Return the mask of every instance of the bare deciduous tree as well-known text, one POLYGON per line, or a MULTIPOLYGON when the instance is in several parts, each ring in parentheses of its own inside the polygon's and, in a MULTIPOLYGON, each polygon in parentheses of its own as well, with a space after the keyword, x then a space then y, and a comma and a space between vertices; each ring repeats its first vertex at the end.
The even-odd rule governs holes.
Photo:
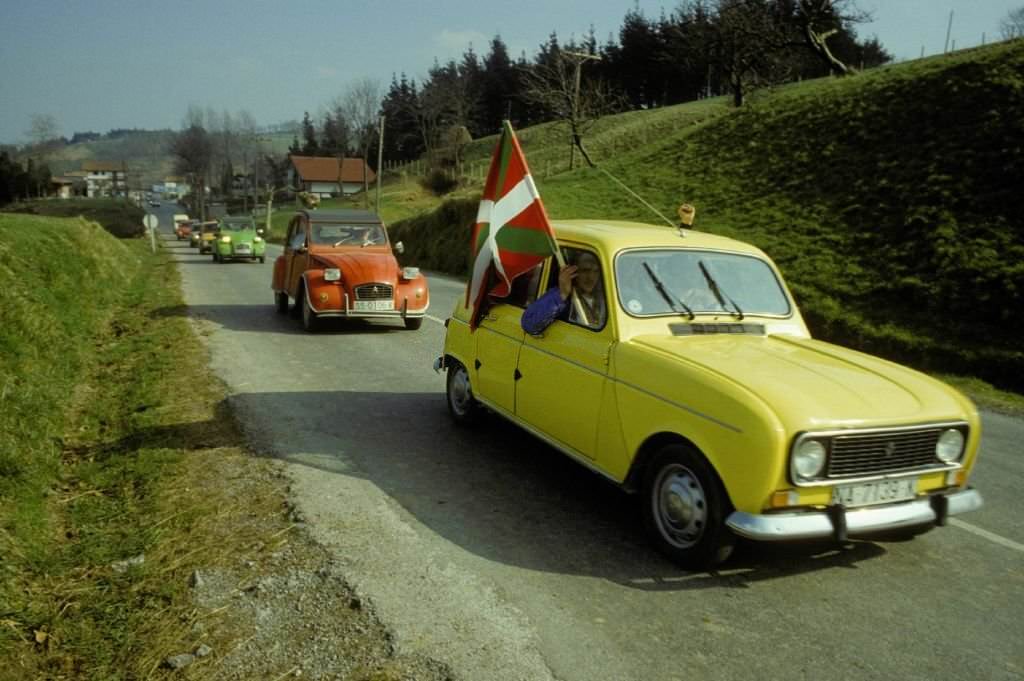
MULTIPOLYGON (((380 81, 370 78, 363 78, 351 83, 342 99, 346 120, 351 127, 365 166, 368 161, 370 147, 377 135, 377 123, 383 95, 383 88, 380 81)), ((364 198, 368 203, 368 177, 364 170, 363 178, 364 188, 364 198)))
POLYGON ((1019 8, 1012 10, 1001 20, 999 25, 1000 33, 1003 39, 1008 40, 1024 37, 1024 5, 1019 8))
POLYGON ((30 127, 26 134, 31 141, 33 145, 41 148, 52 142, 60 137, 59 126, 56 119, 53 115, 34 113, 30 119, 30 127))
MULTIPOLYGON (((192 211, 199 213, 201 219, 206 220, 205 201, 205 190, 207 177, 213 157, 213 145, 209 134, 203 126, 193 122, 176 136, 171 147, 176 173, 187 177, 192 187, 193 204, 192 211)), ((195 121, 190 107, 190 112, 185 121, 195 121)))
POLYGON ((854 0, 799 0, 796 16, 801 31, 804 44, 827 65, 832 75, 849 75, 853 69, 836 57, 827 44, 828 39, 840 32, 843 27, 871 21, 870 14, 859 9, 854 0))
POLYGON ((768 0, 717 0, 709 32, 710 50, 719 69, 732 94, 734 106, 741 107, 746 96, 753 88, 782 81, 786 78, 785 68, 775 56, 792 43, 768 0))
POLYGON ((579 150, 588 164, 594 165, 584 146, 584 137, 597 119, 621 109, 621 101, 601 80, 582 77, 583 62, 593 56, 559 51, 549 61, 521 70, 524 84, 523 95, 526 100, 551 113, 568 127, 570 142, 570 170, 574 167, 575 149, 579 150))

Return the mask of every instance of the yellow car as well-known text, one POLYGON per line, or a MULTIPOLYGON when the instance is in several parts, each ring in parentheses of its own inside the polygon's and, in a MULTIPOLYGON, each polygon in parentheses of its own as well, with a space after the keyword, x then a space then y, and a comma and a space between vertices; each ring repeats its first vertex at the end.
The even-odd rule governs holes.
POLYGON ((511 421, 639 497, 645 524, 656 547, 684 567, 703 570, 727 558, 738 535, 763 542, 897 533, 911 535, 981 506, 981 495, 967 483, 979 447, 980 425, 976 407, 957 391, 915 370, 812 338, 775 264, 759 249, 738 241, 695 231, 615 221, 577 220, 553 222, 566 262, 597 265, 586 302, 589 314, 568 303, 559 318, 534 336, 522 328, 524 309, 557 284, 558 269, 551 260, 516 280, 509 298, 492 300, 471 333, 470 310, 460 300, 448 322, 443 354, 434 369, 445 369, 449 411, 456 422, 469 425, 478 420, 483 407, 511 421))

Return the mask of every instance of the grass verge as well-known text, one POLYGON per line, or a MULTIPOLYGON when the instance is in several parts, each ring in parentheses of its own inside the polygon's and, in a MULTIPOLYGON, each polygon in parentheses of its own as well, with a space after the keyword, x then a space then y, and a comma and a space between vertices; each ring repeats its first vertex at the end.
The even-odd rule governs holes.
POLYGON ((421 678, 444 678, 444 671, 432 663, 395 656, 387 632, 339 578, 330 578, 328 557, 303 534, 286 501, 287 482, 278 463, 249 454, 221 385, 212 376, 189 319, 165 311, 182 309, 178 272, 164 253, 150 254, 146 242, 118 242, 91 223, 24 216, 0 216, 0 276, 27 283, 20 296, 4 293, 4 407, 0 425, 6 452, 0 495, 0 679, 278 678, 319 660, 321 674, 344 670, 346 679, 398 679, 422 669, 421 678), (308 593, 293 594, 279 606, 254 585, 286 583, 281 574, 332 595, 329 621, 304 619, 294 606, 308 593), (316 657, 308 637, 314 624, 333 657, 316 657), (207 653, 176 672, 167 665, 170 658, 200 651, 207 653), (50 241, 35 262, 19 255, 38 252, 39 238, 50 241), (273 642, 261 639, 267 624, 258 618, 273 620, 273 642), (40 270, 51 279, 48 289, 31 277, 40 270), (33 413, 40 417, 32 427, 19 427, 33 413), (62 278, 54 284, 58 262, 63 262, 62 278))

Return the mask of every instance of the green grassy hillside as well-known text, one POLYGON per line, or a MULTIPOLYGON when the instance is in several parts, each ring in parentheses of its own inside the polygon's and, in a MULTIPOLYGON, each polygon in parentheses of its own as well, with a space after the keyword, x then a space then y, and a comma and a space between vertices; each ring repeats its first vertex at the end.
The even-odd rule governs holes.
MULTIPOLYGON (((701 118, 695 110, 691 125, 678 125, 609 158, 602 165, 670 217, 683 200, 697 205, 697 228, 753 242, 767 251, 783 270, 816 336, 929 369, 974 375, 1020 391, 1024 390, 1024 354, 1019 338, 1024 325, 1019 312, 1024 294, 1024 194, 1024 41, 1017 41, 876 70, 845 79, 826 79, 789 86, 759 97, 743 109, 701 118)), ((588 169, 544 177, 528 144, 523 145, 552 218, 599 216, 659 222, 656 216, 626 195, 598 171, 588 169)), ((467 243, 472 207, 464 207, 457 224, 437 215, 397 224, 394 232, 408 243, 459 241, 444 231, 452 228, 467 243)), ((637 112, 632 117, 666 115, 659 112, 637 112)), ((675 107, 677 117, 694 104, 675 107)))

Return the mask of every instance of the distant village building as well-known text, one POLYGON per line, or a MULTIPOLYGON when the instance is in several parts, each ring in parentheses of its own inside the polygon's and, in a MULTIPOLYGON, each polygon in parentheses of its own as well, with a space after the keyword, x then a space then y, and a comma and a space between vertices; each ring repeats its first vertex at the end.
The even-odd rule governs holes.
POLYGON ((86 185, 86 195, 90 197, 125 196, 127 192, 127 168, 125 163, 120 161, 84 161, 81 169, 87 173, 85 177, 86 185))
POLYGON ((61 199, 71 199, 74 195, 75 178, 64 176, 53 176, 50 182, 53 195, 61 199))
POLYGON ((375 182, 376 176, 373 170, 360 158, 344 158, 339 170, 339 159, 335 157, 314 157, 289 155, 290 165, 287 178, 289 186, 317 195, 321 198, 337 196, 342 192, 346 195, 356 194, 364 189, 364 172, 367 185, 375 182))
POLYGON ((190 188, 183 178, 176 176, 166 176, 161 183, 152 184, 152 192, 162 194, 169 199, 179 198, 189 193, 190 188))

